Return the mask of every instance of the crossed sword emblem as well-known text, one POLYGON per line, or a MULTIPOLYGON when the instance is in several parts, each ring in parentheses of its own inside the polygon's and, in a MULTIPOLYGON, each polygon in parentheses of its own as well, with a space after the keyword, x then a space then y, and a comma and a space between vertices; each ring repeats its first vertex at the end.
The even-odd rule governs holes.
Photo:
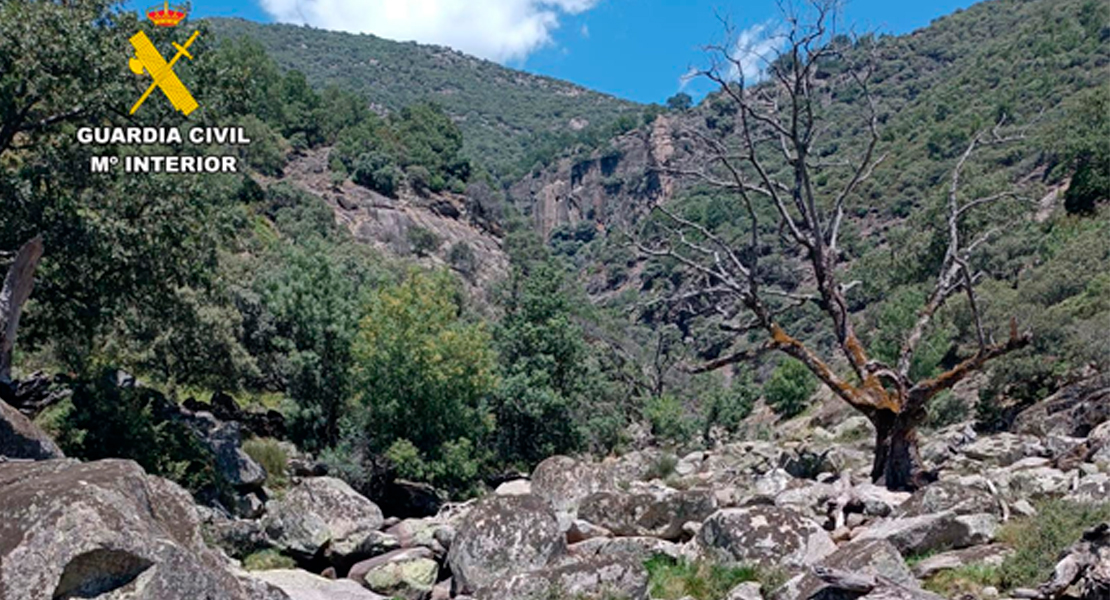
POLYGON ((144 32, 140 31, 129 39, 137 55, 129 60, 129 68, 136 74, 141 75, 145 72, 150 74, 154 80, 131 109, 129 114, 134 114, 156 88, 160 89, 175 108, 187 116, 199 106, 197 102, 173 71, 174 64, 183 56, 193 59, 187 50, 197 37, 200 32, 196 30, 184 45, 173 44, 177 51, 176 55, 167 63, 144 32))

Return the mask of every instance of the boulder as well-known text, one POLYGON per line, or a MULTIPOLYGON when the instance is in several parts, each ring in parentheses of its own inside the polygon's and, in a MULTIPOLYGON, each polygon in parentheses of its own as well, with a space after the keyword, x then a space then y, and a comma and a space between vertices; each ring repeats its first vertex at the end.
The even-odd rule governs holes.
POLYGON ((518 600, 548 598, 572 598, 576 600, 606 600, 619 597, 623 600, 648 600, 648 573, 640 562, 603 558, 554 566, 505 578, 479 590, 475 595, 475 600, 518 600))
POLYGON ((763 600, 761 584, 755 582, 744 582, 739 584, 729 591, 724 600, 763 600))
POLYGON ((281 590, 292 600, 387 600, 387 598, 367 590, 357 583, 348 579, 329 579, 301 570, 272 570, 253 573, 257 578, 281 590))
POLYGON ((985 488, 985 481, 981 486, 954 480, 945 480, 932 483, 914 492, 910 498, 900 505, 895 513, 897 517, 913 517, 948 511, 958 515, 982 513, 990 513, 1001 516, 1000 502, 985 488))
POLYGON ((525 479, 516 479, 499 484, 494 493, 501 495, 523 495, 532 493, 530 480, 525 479))
POLYGON ((998 518, 989 513, 966 515, 958 515, 950 510, 938 513, 879 521, 866 527, 855 539, 859 541, 877 539, 888 540, 903 554, 918 554, 955 548, 960 548, 991 542, 999 526, 998 518))
POLYGON ((568 549, 569 553, 578 558, 603 557, 614 557, 625 558, 642 563, 655 556, 662 555, 677 559, 682 555, 683 549, 681 545, 656 538, 648 537, 623 537, 619 538, 596 538, 571 545, 568 549))
POLYGON ((914 576, 920 579, 928 579, 942 571, 956 569, 971 564, 980 564, 994 566, 1000 565, 1005 558, 1012 551, 1002 544, 992 544, 949 551, 931 555, 921 560, 914 565, 913 570, 914 576))
POLYGON ((241 449, 241 441, 240 426, 238 422, 231 421, 217 424, 208 431, 204 439, 205 443, 213 453, 218 471, 230 485, 242 490, 252 490, 259 489, 265 483, 267 475, 262 466, 255 461, 241 449))
POLYGON ((453 575, 454 594, 470 594, 514 574, 540 569, 566 553, 565 535, 560 529, 554 513, 545 501, 535 495, 507 496, 493 495, 482 500, 465 516, 451 544, 447 559, 453 575))
MULTIPOLYGON (((866 540, 850 542, 839 548, 820 562, 821 566, 858 574, 873 576, 897 585, 912 588, 918 587, 918 583, 897 548, 885 540, 866 540)), ((774 597, 780 600, 791 599, 836 598, 828 584, 809 570, 792 579, 775 591, 774 597)))
POLYGON ((13 407, 0 400, 0 457, 15 459, 43 460, 64 458, 64 455, 51 438, 36 425, 13 407))
POLYGON ((535 469, 531 478, 531 489, 533 494, 543 500, 557 513, 564 513, 574 517, 582 500, 594 493, 609 488, 603 484, 597 468, 585 462, 564 456, 553 456, 542 461, 535 469))
POLYGON ((1015 419, 1011 429, 1016 432, 1040 436, 1044 436, 1052 434, 1075 437, 1086 437, 1090 431, 1100 424, 1110 419, 1110 374, 1100 374, 1064 388, 1021 412, 1015 419))
POLYGON ((366 588, 392 598, 403 598, 407 600, 419 600, 430 594, 438 578, 439 566, 430 550, 418 547, 393 551, 358 563, 351 568, 348 577, 363 584, 366 588))
POLYGON ((1106 502, 1110 495, 1110 475, 1103 473, 1096 473, 1082 478, 1074 491, 1068 495, 1068 500, 1080 502, 1099 503, 1106 502))
POLYGON ((719 510, 705 521, 695 540, 699 553, 718 560, 757 564, 761 566, 802 567, 814 564, 837 549, 829 535, 815 523, 791 511, 771 506, 753 506, 753 507, 719 510))
POLYGON ((356 492, 343 481, 329 477, 305 479, 287 491, 281 499, 270 500, 267 504, 267 514, 263 521, 267 534, 276 546, 296 557, 306 560, 314 558, 325 549, 329 556, 337 558, 352 557, 368 552, 367 546, 376 544, 378 530, 383 523, 382 513, 376 504, 356 492))
POLYGON ((54 598, 127 598, 131 600, 194 600, 200 598, 219 598, 223 600, 288 600, 288 596, 276 588, 237 573, 227 560, 207 548, 201 536, 198 517, 188 492, 168 480, 147 475, 134 461, 105 460, 86 463, 64 460, 0 464, 0 597, 24 600, 50 600, 54 598))
POLYGON ((961 448, 961 452, 968 458, 996 466, 1006 467, 1026 457, 1047 456, 1048 453, 1037 437, 1004 432, 989 436, 981 437, 961 448))
POLYGON ((683 537, 683 524, 692 521, 701 522, 717 509, 716 497, 709 490, 689 490, 683 491, 665 492, 657 496, 650 494, 628 494, 617 492, 598 492, 583 499, 578 514, 580 518, 605 529, 617 536, 649 536, 673 541, 683 537))

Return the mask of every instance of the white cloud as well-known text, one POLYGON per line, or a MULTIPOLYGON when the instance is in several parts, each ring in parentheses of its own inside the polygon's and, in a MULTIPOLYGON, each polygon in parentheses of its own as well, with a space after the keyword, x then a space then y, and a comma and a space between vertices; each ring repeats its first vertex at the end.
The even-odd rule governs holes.
POLYGON ((745 83, 749 84, 757 82, 763 79, 768 62, 774 59, 785 42, 785 37, 781 29, 777 28, 773 29, 771 23, 764 23, 754 25, 740 32, 732 49, 731 57, 733 61, 730 67, 728 75, 731 80, 740 80, 741 74, 745 83))
POLYGON ((259 0, 262 7, 278 21, 306 24, 325 29, 369 33, 390 39, 444 45, 481 57, 501 62, 522 58, 552 41, 552 32, 558 28, 561 16, 581 13, 595 6, 600 0, 270 0, 259 0))
POLYGON ((584 38, 589 38, 590 34, 589 30, 588 25, 584 24, 581 27, 580 31, 580 35, 584 38))
POLYGON ((700 71, 694 67, 690 67, 684 74, 679 77, 679 84, 678 91, 680 92, 685 91, 689 84, 699 76, 700 71))

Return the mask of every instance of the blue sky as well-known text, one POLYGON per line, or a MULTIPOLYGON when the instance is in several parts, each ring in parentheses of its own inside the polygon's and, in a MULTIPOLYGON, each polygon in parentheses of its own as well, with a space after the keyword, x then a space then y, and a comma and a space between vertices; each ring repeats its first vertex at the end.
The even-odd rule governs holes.
MULTIPOLYGON (((595 89, 640 102, 662 102, 680 89, 680 78, 692 66, 705 66, 705 56, 701 46, 725 41, 717 15, 728 16, 738 30, 773 23, 778 13, 776 0, 750 0, 730 3, 717 0, 334 0, 249 0, 241 3, 222 0, 193 0, 194 16, 234 16, 256 21, 306 22, 322 28, 362 31, 387 38, 444 44, 524 70, 564 79, 595 89)), ((922 0, 915 2, 892 2, 888 0, 848 0, 842 21, 862 30, 901 34, 928 25, 931 20, 972 4, 970 0, 922 0)), ((695 82, 687 90, 697 97, 706 87, 695 82)), ((132 10, 152 3, 128 2, 132 10)))

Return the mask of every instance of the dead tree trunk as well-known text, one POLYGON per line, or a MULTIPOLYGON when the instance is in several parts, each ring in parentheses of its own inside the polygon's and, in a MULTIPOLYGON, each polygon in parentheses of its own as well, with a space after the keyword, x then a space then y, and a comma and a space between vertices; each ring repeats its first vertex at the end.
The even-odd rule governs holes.
POLYGON ((871 475, 872 481, 893 490, 915 490, 936 478, 926 467, 920 456, 918 448, 917 427, 924 419, 924 415, 906 415, 884 411, 870 418, 876 429, 876 442, 874 459, 871 475))
POLYGON ((41 236, 37 236, 23 245, 16 254, 4 280, 3 287, 0 291, 0 384, 7 385, 11 380, 12 355, 23 305, 30 296, 34 283, 34 273, 43 252, 43 244, 41 236))
POLYGON ((734 334, 738 349, 693 371, 714 370, 776 350, 801 362, 834 393, 870 419, 877 431, 872 479, 892 489, 915 489, 931 479, 917 448, 917 426, 924 421, 928 402, 992 359, 1027 345, 1031 338, 1011 322, 1009 340, 995 344, 981 320, 974 285, 978 277, 970 265, 972 252, 1002 227, 991 228, 964 244, 967 211, 1014 194, 1005 192, 974 199, 961 198, 959 178, 977 146, 1021 138, 998 135, 1005 121, 974 136, 954 167, 948 188, 947 223, 948 247, 932 291, 892 365, 871 356, 855 331, 847 293, 856 283, 842 283, 840 239, 847 203, 859 195, 859 188, 887 157, 878 151, 880 110, 869 86, 876 59, 857 45, 843 43, 832 29, 837 0, 815 0, 808 15, 785 14, 789 29, 781 36, 784 50, 775 57, 738 56, 733 42, 712 49, 717 57, 712 68, 701 73, 720 87, 719 99, 735 108, 728 126, 702 127, 696 124, 678 132, 688 153, 662 168, 671 175, 693 178, 733 194, 748 229, 740 238, 727 237, 660 204, 653 208, 664 218, 646 221, 635 245, 643 256, 665 258, 679 264, 689 276, 669 300, 717 320, 720 328, 734 334), (914 355, 935 314, 956 294, 965 294, 974 322, 978 348, 958 365, 933 378, 915 382, 910 374, 914 355), (823 107, 833 103, 840 87, 861 99, 858 131, 866 132, 854 143, 840 142, 841 155, 824 159, 817 140, 828 128, 823 107), (800 308, 815 305, 824 315, 845 366, 844 371, 786 331, 800 308), (798 258, 810 271, 806 288, 784 288, 768 277, 760 257, 777 248, 784 255, 798 258), (747 86, 742 78, 752 60, 765 60, 768 82, 747 86), (816 73, 832 59, 848 65, 844 74, 822 80, 816 73), (762 234, 759 219, 773 214, 775 235, 762 234), (843 182, 833 189, 814 184, 819 180, 843 182), (752 336, 756 331, 765 334, 761 343, 752 336), (771 210, 756 210, 757 202, 771 210))

